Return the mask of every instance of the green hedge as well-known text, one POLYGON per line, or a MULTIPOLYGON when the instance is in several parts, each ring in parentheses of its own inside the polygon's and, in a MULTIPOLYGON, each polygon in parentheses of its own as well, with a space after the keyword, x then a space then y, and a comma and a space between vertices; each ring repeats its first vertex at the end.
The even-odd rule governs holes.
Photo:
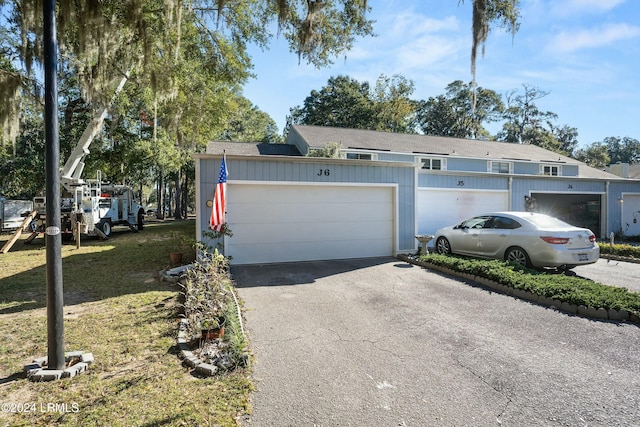
POLYGON ((601 254, 606 254, 615 255, 640 259, 640 247, 627 244, 614 244, 613 247, 608 243, 599 243, 600 251, 601 254))
POLYGON ((485 278, 513 288, 528 291, 532 293, 572 304, 598 308, 624 310, 636 314, 640 313, 640 293, 631 292, 624 288, 604 285, 590 280, 562 274, 553 274, 529 269, 504 261, 471 259, 462 257, 436 254, 422 255, 418 260, 445 267, 455 271, 485 278))

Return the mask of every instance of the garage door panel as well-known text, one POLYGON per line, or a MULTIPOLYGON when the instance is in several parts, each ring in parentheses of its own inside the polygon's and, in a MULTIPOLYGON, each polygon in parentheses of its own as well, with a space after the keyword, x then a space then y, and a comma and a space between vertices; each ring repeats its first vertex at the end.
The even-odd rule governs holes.
POLYGON ((308 241, 322 241, 321 234, 326 232, 330 236, 332 241, 344 243, 355 239, 359 241, 372 240, 370 236, 374 236, 373 240, 384 240, 391 241, 393 236, 389 221, 356 221, 326 222, 321 224, 317 223, 312 224, 299 222, 294 222, 275 224, 244 224, 239 227, 235 223, 232 236, 234 248, 239 244, 256 242, 258 236, 260 241, 269 242, 273 244, 288 242, 299 242, 304 244, 308 241))
POLYGON ((444 190, 420 189, 418 193, 417 202, 418 234, 434 234, 437 229, 458 223, 467 218, 483 213, 508 210, 508 192, 504 191, 470 190, 444 190))
POLYGON ((296 261, 382 256, 393 255, 395 228, 394 188, 389 186, 293 185, 283 184, 233 184, 229 183, 227 219, 234 235, 226 239, 226 254, 232 256, 236 264, 296 261))
POLYGON ((260 203, 259 205, 247 203, 239 203, 229 200, 228 216, 238 223, 255 223, 256 209, 259 209, 259 215, 273 223, 289 222, 292 217, 303 218, 304 222, 311 223, 323 222, 333 217, 342 217, 346 214, 356 215, 364 218, 381 220, 388 219, 389 203, 367 203, 347 202, 343 203, 329 202, 319 204, 318 202, 312 203, 260 203))
POLYGON ((362 195, 366 195, 367 201, 373 203, 387 203, 388 199, 383 192, 381 193, 379 188, 374 188, 363 186, 356 186, 350 187, 349 191, 342 191, 349 187, 340 188, 336 187, 312 187, 300 185, 291 185, 287 186, 267 184, 260 184, 253 186, 246 186, 240 194, 233 194, 229 192, 229 201, 233 198, 235 203, 247 203, 251 204, 262 203, 316 203, 318 199, 322 199, 329 200, 333 203, 341 203, 353 201, 353 194, 357 193, 362 195))
MULTIPOLYGON (((387 244, 387 242, 377 241, 347 241, 337 247, 334 242, 316 242, 312 245, 299 246, 301 245, 292 242, 275 245, 267 243, 239 245, 235 248, 235 253, 241 255, 233 255, 233 264, 241 264, 267 262, 288 262, 316 260, 319 253, 326 253, 331 254, 331 257, 325 259, 343 259, 354 258, 353 254, 357 251, 359 257, 374 257, 381 256, 379 252, 373 249, 381 244, 387 244), (295 253, 295 257, 273 261, 270 260, 274 251, 281 253, 295 253)), ((388 251, 392 250, 390 243, 388 251)))

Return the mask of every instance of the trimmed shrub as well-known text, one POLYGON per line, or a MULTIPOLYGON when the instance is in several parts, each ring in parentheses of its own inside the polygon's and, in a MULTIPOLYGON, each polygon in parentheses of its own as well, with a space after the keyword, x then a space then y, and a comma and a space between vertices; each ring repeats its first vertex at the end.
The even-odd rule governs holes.
POLYGON ((636 314, 640 314, 640 294, 632 292, 625 288, 605 285, 587 279, 542 271, 529 269, 522 266, 499 260, 482 260, 450 255, 430 254, 421 256, 419 260, 434 265, 448 268, 457 272, 470 274, 488 279, 506 286, 531 292, 535 294, 575 305, 582 305, 590 307, 621 310, 623 309, 636 314))
POLYGON ((627 257, 640 259, 640 247, 627 244, 614 244, 613 247, 608 243, 599 243, 600 251, 601 254, 607 254, 627 257))

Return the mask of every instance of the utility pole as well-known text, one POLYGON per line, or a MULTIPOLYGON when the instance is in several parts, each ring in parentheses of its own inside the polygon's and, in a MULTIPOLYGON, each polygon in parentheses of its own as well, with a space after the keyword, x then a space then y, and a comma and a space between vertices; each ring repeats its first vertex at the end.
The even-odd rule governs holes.
POLYGON ((47 369, 60 370, 65 369, 63 302, 63 290, 61 248, 62 244, 61 229, 61 206, 60 183, 60 154, 58 124, 57 49, 58 50, 56 31, 56 0, 43 0, 44 28, 44 69, 45 91, 46 193, 46 229, 45 233, 46 251, 46 281, 48 352, 48 360, 47 369))

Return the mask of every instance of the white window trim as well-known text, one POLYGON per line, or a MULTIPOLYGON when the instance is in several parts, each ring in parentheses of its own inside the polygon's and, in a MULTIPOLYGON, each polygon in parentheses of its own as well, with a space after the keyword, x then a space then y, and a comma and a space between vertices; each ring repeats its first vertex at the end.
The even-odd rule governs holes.
POLYGON ((508 174, 513 174, 514 166, 513 162, 501 161, 496 161, 488 161, 487 164, 487 172, 490 173, 500 174, 504 175, 507 173, 493 172, 493 164, 498 163, 505 163, 509 165, 509 170, 508 174))
POLYGON ((344 157, 342 158, 348 159, 349 154, 362 155, 367 155, 371 156, 371 159, 349 159, 350 160, 362 160, 377 161, 378 159, 378 155, 377 153, 373 153, 354 151, 345 151, 344 153, 344 157))
POLYGON ((540 170, 540 175, 549 176, 562 176, 562 165, 552 164, 546 164, 542 163, 541 162, 539 172, 540 170), (546 175, 544 171, 545 167, 556 168, 557 168, 557 175, 553 175, 553 174, 546 175))
POLYGON ((446 158, 436 157, 427 157, 421 156, 423 157, 416 157, 416 163, 423 165, 425 160, 429 160, 430 168, 425 168, 421 166, 421 169, 428 170, 437 170, 446 171, 447 169, 447 160, 446 158), (440 160, 440 164, 441 168, 439 169, 433 169, 431 168, 433 159, 434 160, 440 160))

